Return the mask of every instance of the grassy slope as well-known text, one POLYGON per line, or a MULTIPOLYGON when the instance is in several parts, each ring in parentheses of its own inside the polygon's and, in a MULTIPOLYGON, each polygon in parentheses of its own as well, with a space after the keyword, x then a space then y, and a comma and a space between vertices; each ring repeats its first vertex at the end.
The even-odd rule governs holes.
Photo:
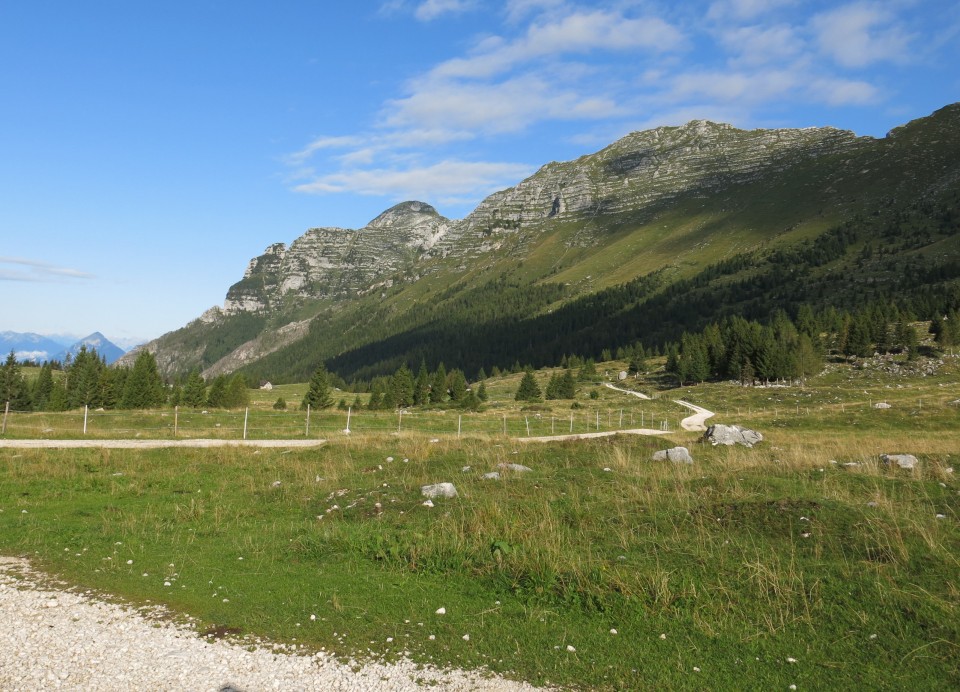
MULTIPOLYGON (((82 587, 99 589, 138 602, 162 602, 199 618, 204 626, 223 626, 350 655, 398 655, 453 665, 485 666, 530 680, 594 688, 799 688, 954 689, 960 684, 958 551, 960 495, 953 467, 960 444, 956 423, 957 362, 951 358, 933 377, 878 375, 876 369, 837 368, 801 388, 746 389, 723 383, 661 391, 653 404, 602 389, 601 407, 668 406, 678 396, 718 410, 718 422, 744 422, 764 432, 767 441, 752 450, 696 446, 693 434, 526 447, 497 437, 429 442, 425 434, 340 438, 318 451, 240 450, 0 452, 0 551, 30 555, 38 564, 82 587), (653 464, 649 453, 675 443, 687 444, 697 460, 693 467, 653 464), (454 480, 461 496, 423 508, 420 484, 454 480), (922 459, 915 473, 884 468, 876 463, 880 452, 912 452, 922 459), (479 476, 502 462, 526 463, 534 472, 488 482, 479 476), (882 397, 894 407, 883 412, 869 406, 882 397)), ((508 408, 517 376, 489 381, 488 390, 508 408)))

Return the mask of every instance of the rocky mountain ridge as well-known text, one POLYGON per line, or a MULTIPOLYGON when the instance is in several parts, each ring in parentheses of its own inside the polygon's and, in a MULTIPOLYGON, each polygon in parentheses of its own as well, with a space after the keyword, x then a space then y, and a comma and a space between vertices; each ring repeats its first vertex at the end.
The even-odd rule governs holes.
POLYGON ((788 244, 814 237, 837 222, 953 189, 960 177, 957 153, 960 106, 952 105, 876 139, 833 128, 750 130, 704 121, 632 133, 597 152, 572 161, 549 163, 513 187, 490 195, 462 220, 445 219, 432 205, 413 200, 393 206, 359 229, 313 227, 288 246, 278 242, 250 261, 242 279, 229 288, 223 308, 213 308, 183 329, 164 336, 148 345, 167 374, 200 366, 207 376, 251 365, 270 353, 292 353, 280 359, 323 359, 420 323, 432 311, 423 308, 483 289, 496 276, 533 287, 551 282, 567 286, 564 300, 657 271, 664 286, 711 262, 751 248, 788 244), (325 346, 299 346, 308 340, 325 346))

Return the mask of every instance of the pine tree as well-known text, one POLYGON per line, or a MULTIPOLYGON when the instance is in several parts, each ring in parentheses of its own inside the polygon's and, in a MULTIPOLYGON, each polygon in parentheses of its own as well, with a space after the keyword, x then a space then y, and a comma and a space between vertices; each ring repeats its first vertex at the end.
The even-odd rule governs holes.
POLYGON ((227 396, 226 392, 227 388, 227 380, 225 376, 221 374, 214 378, 210 385, 207 395, 206 405, 211 408, 225 408, 227 396))
POLYGON ((54 387, 52 367, 49 362, 43 365, 33 387, 31 398, 33 410, 38 411, 46 410, 54 387))
POLYGON ((126 379, 123 395, 121 401, 121 407, 127 409, 146 409, 160 406, 165 402, 166 394, 154 355, 146 350, 141 350, 137 356, 134 365, 126 379))
POLYGON ((488 395, 486 387, 485 382, 481 381, 478 386, 477 391, 477 398, 482 402, 486 402, 488 399, 488 395))
POLYGON ((559 398, 564 399, 572 399, 576 398, 576 383, 571 369, 567 368, 564 373, 560 378, 559 398))
POLYGON ((332 407, 334 403, 332 396, 329 374, 326 369, 322 364, 314 373, 311 379, 308 390, 302 401, 300 406, 301 410, 306 410, 308 405, 313 409, 326 409, 332 407))
POLYGON ((532 372, 528 369, 522 378, 515 397, 515 401, 539 401, 541 397, 541 391, 532 372))
POLYGON ((245 378, 239 374, 235 374, 228 379, 225 395, 225 408, 240 408, 248 405, 250 398, 249 390, 245 378))
POLYGON ((415 385, 412 373, 404 363, 394 374, 388 390, 395 405, 401 408, 411 406, 414 402, 414 395, 415 385))
POLYGON ((31 401, 28 387, 14 352, 11 350, 4 364, 0 370, 0 406, 5 407, 8 401, 11 410, 20 411, 28 411, 31 407, 31 401))
POLYGON ((413 397, 413 404, 417 406, 423 406, 429 402, 430 386, 430 378, 424 361, 421 361, 420 367, 416 378, 414 382, 413 397))
POLYGON ((194 370, 188 376, 183 388, 183 392, 182 401, 183 405, 195 408, 199 408, 203 406, 206 400, 206 383, 198 370, 194 370))
POLYGON ((450 394, 452 402, 460 403, 465 399, 468 389, 466 379, 464 374, 460 369, 455 369, 450 374, 448 378, 450 382, 450 394))
POLYGON ((447 397, 447 373, 443 363, 440 363, 431 381, 429 400, 431 404, 437 404, 446 401, 447 397))

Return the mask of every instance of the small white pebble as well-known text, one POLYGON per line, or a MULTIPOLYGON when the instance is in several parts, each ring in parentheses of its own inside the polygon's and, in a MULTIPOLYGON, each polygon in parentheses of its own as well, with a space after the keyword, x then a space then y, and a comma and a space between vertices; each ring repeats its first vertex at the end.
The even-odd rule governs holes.
POLYGON ((167 581, 165 581, 164 584, 164 586, 168 587, 171 586, 171 582, 167 581))
POLYGON ((936 518, 940 520, 946 519, 946 515, 937 513, 936 518))
POLYGON ((787 662, 793 664, 793 663, 797 663, 797 659, 791 657, 786 658, 787 662))
POLYGON ((659 638, 662 640, 665 640, 667 637, 668 636, 664 633, 662 633, 659 638))
POLYGON ((612 628, 608 631, 613 635, 617 635, 618 633, 617 629, 613 628, 612 628))
POLYGON ((602 470, 605 472, 611 472, 612 470, 611 468, 607 467, 606 467, 602 470))
POLYGON ((386 640, 387 643, 391 643, 394 641, 393 637, 387 637, 386 640))
POLYGON ((567 645, 565 649, 569 652, 576 652, 576 648, 575 647, 571 645, 567 645))
POLYGON ((701 672, 701 669, 698 667, 694 666, 693 669, 694 672, 701 672))
POLYGON ((388 456, 386 459, 387 462, 393 462, 394 460, 395 459, 391 456, 388 456))
POLYGON ((439 607, 435 612, 435 614, 442 615, 446 613, 445 607, 439 607))
POLYGON ((869 638, 872 640, 876 639, 879 636, 875 633, 873 634, 871 634, 869 638))
POLYGON ((469 641, 470 639, 470 635, 468 634, 464 634, 462 638, 465 641, 469 641))
POLYGON ((229 599, 225 598, 221 601, 224 603, 228 603, 229 601, 229 599))
POLYGON ((795 684, 791 684, 789 687, 790 690, 797 690, 797 686, 795 684))
POLYGON ((311 621, 315 621, 316 619, 316 615, 311 613, 310 618, 311 621))
POLYGON ((436 639, 435 635, 431 634, 432 635, 429 635, 428 639, 432 641, 436 639))

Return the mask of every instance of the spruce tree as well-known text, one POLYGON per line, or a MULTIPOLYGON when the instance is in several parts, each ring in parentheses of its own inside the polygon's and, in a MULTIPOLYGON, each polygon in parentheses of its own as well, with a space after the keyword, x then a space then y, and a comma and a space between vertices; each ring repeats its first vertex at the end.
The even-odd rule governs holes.
POLYGON ((443 363, 440 363, 432 378, 431 382, 429 398, 430 403, 435 404, 444 402, 447 398, 447 373, 443 363))
POLYGON ((396 406, 405 407, 413 405, 414 401, 415 385, 412 373, 405 364, 396 371, 391 379, 389 392, 396 406))
POLYGON ((420 367, 416 378, 414 382, 413 397, 413 405, 422 406, 429 402, 430 386, 430 378, 424 361, 421 361, 420 367))
POLYGON ((222 374, 215 377, 212 382, 207 393, 206 405, 211 408, 225 408, 227 397, 227 378, 222 374))
POLYGON ((154 355, 146 350, 141 350, 137 356, 134 365, 126 379, 120 407, 127 409, 146 409, 160 406, 165 402, 166 394, 154 355))
POLYGON ((314 373, 311 379, 308 390, 302 401, 300 406, 301 410, 306 410, 308 405, 313 409, 326 409, 332 407, 334 403, 332 396, 329 374, 326 369, 322 364, 314 373))
POLYGON ((199 408, 203 406, 206 400, 206 383, 198 370, 193 370, 188 376, 183 388, 182 401, 183 405, 195 408, 199 408))
POLYGON ((31 406, 29 391, 27 384, 13 350, 11 350, 4 364, 0 370, 0 406, 5 407, 8 401, 11 410, 20 411, 28 411, 31 406))
POLYGON ((467 384, 463 371, 456 369, 449 374, 451 400, 457 403, 461 403, 467 394, 467 384))
POLYGON ((541 398, 541 391, 532 372, 533 371, 527 370, 522 378, 515 397, 515 401, 539 401, 541 398))

